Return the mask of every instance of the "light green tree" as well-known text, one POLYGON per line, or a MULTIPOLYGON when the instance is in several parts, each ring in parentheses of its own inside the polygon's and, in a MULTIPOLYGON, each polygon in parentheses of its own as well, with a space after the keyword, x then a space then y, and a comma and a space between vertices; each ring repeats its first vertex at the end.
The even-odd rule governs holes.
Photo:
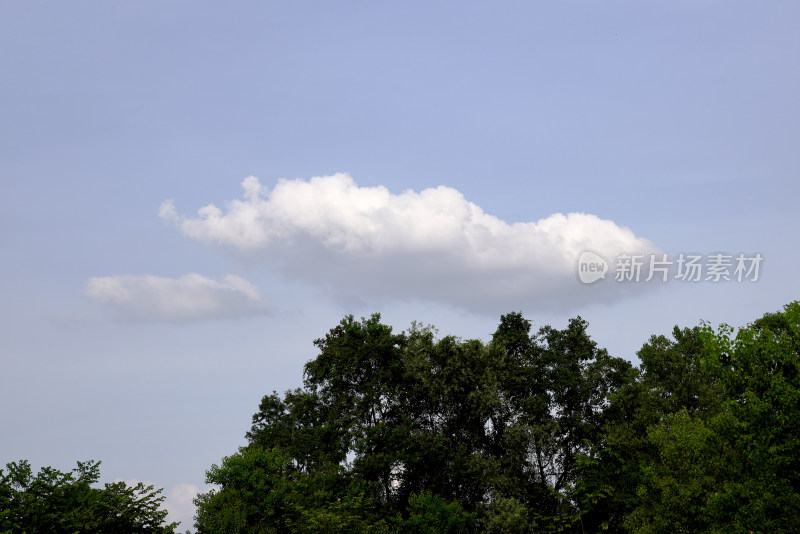
POLYGON ((644 467, 644 477, 638 491, 639 505, 626 519, 626 527, 635 532, 800 532, 800 302, 786 305, 782 313, 768 314, 734 334, 731 328, 723 326, 716 330, 706 327, 702 330, 705 352, 702 364, 707 374, 719 382, 723 399, 717 413, 691 412, 687 409, 665 416, 650 428, 647 437, 657 452, 644 467))

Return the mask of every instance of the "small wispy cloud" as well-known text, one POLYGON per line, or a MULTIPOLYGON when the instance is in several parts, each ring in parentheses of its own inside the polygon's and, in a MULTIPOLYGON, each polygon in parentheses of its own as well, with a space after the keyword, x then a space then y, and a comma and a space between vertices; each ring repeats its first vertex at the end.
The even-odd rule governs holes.
POLYGON ((244 197, 227 202, 224 210, 211 203, 199 210, 196 217, 180 217, 172 199, 161 204, 161 218, 178 225, 184 235, 204 243, 225 247, 277 266, 289 277, 323 286, 344 299, 372 300, 386 298, 444 302, 472 309, 564 308, 583 303, 606 299, 630 290, 611 284, 589 289, 576 280, 576 261, 581 251, 589 249, 611 258, 624 251, 657 252, 655 245, 613 222, 587 213, 554 214, 532 222, 509 223, 487 213, 455 189, 443 186, 394 194, 384 187, 359 187, 349 175, 339 174, 303 180, 281 180, 270 190, 252 175, 243 181, 244 197))
POLYGON ((239 317, 263 313, 264 309, 257 289, 247 281, 235 275, 227 275, 219 282, 194 273, 190 273, 178 278, 168 278, 150 275, 120 275, 89 278, 85 293, 92 300, 113 307, 119 319, 146 322, 156 321, 185 322, 207 319, 239 317))

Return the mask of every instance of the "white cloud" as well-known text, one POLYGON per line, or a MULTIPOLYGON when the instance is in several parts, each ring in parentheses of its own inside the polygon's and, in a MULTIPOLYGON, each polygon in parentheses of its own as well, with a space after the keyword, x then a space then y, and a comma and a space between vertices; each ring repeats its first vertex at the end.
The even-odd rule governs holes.
POLYGON ((345 299, 369 300, 395 298, 443 302, 476 310, 548 308, 567 308, 582 303, 603 300, 633 289, 634 284, 615 284, 609 280, 589 287, 578 283, 575 264, 581 251, 590 249, 612 259, 622 252, 654 253, 657 249, 648 241, 609 220, 582 213, 554 214, 534 222, 508 223, 484 211, 453 188, 443 186, 394 194, 384 187, 359 187, 348 174, 338 174, 306 180, 280 180, 271 191, 252 176, 243 181, 244 198, 227 202, 225 211, 212 204, 200 209, 196 218, 179 217, 172 201, 165 201, 160 210, 164 220, 176 222, 186 236, 205 243, 226 247, 278 266, 287 276, 321 285, 345 299))
POLYGON ((121 275, 90 278, 87 284, 86 295, 93 300, 110 305, 116 310, 120 318, 139 321, 163 321, 182 322, 213 318, 236 317, 263 313, 260 296, 256 288, 244 279, 233 275, 226 275, 221 282, 210 279, 195 273, 190 273, 176 279, 147 275, 121 275))
POLYGON ((167 221, 174 222, 178 220, 178 216, 172 199, 168 199, 162 203, 159 209, 159 217, 167 221))
POLYGON ((193 530, 195 512, 196 508, 193 501, 196 496, 201 492, 209 491, 206 489, 201 489, 194 485, 186 483, 182 483, 172 487, 167 493, 163 507, 169 512, 167 519, 168 522, 180 522, 179 531, 193 530))

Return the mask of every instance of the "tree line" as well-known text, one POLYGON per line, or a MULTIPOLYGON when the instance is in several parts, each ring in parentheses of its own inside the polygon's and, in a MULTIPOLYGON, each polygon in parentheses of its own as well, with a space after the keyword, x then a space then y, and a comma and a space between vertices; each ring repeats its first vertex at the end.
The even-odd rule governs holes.
MULTIPOLYGON (((610 355, 588 336, 586 320, 573 318, 563 330, 547 326, 536 329, 519 312, 504 315, 489 342, 438 335, 434 328, 415 323, 398 334, 376 314, 359 320, 349 315, 315 343, 319 354, 305 365, 302 388, 264 396, 246 434, 247 444, 209 469, 206 481, 218 488, 197 496, 197 533, 555 533, 800 532, 800 303, 794 302, 735 331, 729 326, 674 328, 671 337, 653 335, 638 352, 640 365, 610 355)), ((157 489, 108 484, 103 491, 89 486, 97 480, 98 464, 89 462, 68 475, 48 468, 34 478, 26 461, 0 469, 0 532, 174 532, 176 525, 165 525, 157 489)))
POLYGON ((671 338, 653 335, 638 352, 640 366, 610 355, 589 338, 586 322, 578 316, 563 329, 545 326, 537 330, 519 313, 505 314, 489 342, 436 336, 433 328, 416 324, 397 334, 376 315, 358 320, 349 316, 316 343, 318 355, 305 366, 303 388, 265 396, 253 418, 247 445, 209 470, 206 481, 220 487, 197 498, 198 533, 259 532, 425 533, 748 532, 800 532, 800 303, 795 302, 734 332, 730 327, 674 328, 671 338))

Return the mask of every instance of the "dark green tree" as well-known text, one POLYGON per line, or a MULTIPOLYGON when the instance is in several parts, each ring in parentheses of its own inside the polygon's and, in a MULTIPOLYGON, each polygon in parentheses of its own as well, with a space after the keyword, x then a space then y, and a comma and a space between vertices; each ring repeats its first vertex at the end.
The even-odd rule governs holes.
POLYGON ((490 343, 447 336, 437 339, 433 328, 416 324, 398 335, 376 315, 359 321, 349 316, 315 343, 320 353, 306 365, 304 387, 279 396, 274 393, 264 397, 248 434, 248 446, 210 471, 207 479, 221 488, 198 498, 198 527, 201 532, 285 532, 330 531, 396 532, 553 531, 580 531, 582 510, 570 492, 578 480, 578 458, 591 452, 590 443, 599 437, 609 396, 630 370, 630 363, 610 357, 589 339, 586 322, 575 318, 564 331, 546 327, 531 335, 531 324, 519 314, 505 315, 490 343))
POLYGON ((531 334, 531 324, 519 313, 504 315, 490 342, 435 336, 435 329, 416 324, 398 335, 376 315, 357 321, 350 315, 315 344, 320 353, 306 365, 304 388, 264 397, 247 435, 248 445, 210 470, 207 479, 221 488, 197 498, 199 532, 600 532, 800 532, 800 303, 791 303, 781 313, 767 314, 733 336, 731 328, 674 328, 672 339, 654 335, 640 350, 641 367, 610 356, 588 337, 586 322, 576 317, 562 330, 546 326, 531 334))
POLYGON ((530 325, 519 313, 501 317, 501 324, 494 336, 493 344, 502 346, 506 364, 501 393, 504 414, 494 426, 497 446, 495 456, 502 465, 503 485, 498 487, 500 497, 515 498, 526 505, 532 528, 539 532, 574 531, 579 532, 586 528, 590 509, 576 496, 575 487, 580 481, 579 461, 595 454, 592 445, 601 440, 610 396, 628 380, 631 367, 629 362, 609 356, 605 350, 599 349, 587 334, 588 324, 580 318, 572 319, 565 330, 544 326, 533 336, 529 335, 530 325))

